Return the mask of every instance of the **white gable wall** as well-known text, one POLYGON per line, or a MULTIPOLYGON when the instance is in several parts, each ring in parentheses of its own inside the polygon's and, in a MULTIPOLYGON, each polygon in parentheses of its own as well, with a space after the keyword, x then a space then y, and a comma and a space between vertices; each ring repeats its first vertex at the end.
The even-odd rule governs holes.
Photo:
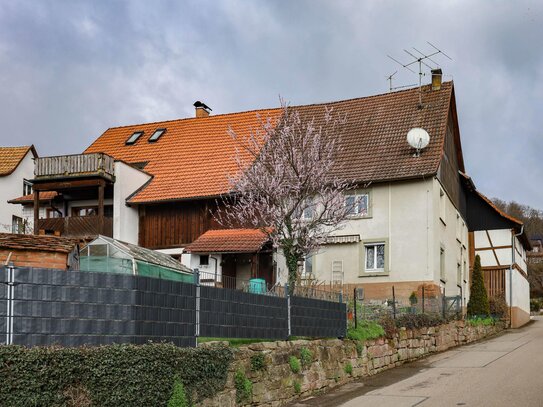
POLYGON ((14 172, 6 176, 0 177, 0 232, 11 232, 12 228, 12 215, 23 217, 23 212, 22 205, 16 204, 9 204, 7 201, 23 195, 23 179, 34 179, 34 170, 33 155, 31 151, 29 150, 14 172))

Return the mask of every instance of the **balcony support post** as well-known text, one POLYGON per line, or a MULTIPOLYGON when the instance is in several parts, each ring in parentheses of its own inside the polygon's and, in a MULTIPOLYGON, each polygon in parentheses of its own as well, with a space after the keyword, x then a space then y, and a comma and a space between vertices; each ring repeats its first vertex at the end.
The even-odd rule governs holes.
POLYGON ((33 208, 34 212, 33 219, 33 233, 36 235, 40 234, 39 233, 39 211, 40 207, 39 200, 39 190, 34 190, 34 199, 33 208))
POLYGON ((102 182, 98 188, 98 206, 99 228, 99 232, 100 234, 104 234, 104 194, 105 186, 103 182, 102 182))

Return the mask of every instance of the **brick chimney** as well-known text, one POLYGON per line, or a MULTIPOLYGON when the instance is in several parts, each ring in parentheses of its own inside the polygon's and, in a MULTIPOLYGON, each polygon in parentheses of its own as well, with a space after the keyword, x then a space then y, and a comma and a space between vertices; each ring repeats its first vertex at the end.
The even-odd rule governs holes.
POLYGON ((441 89, 442 79, 442 70, 439 68, 435 69, 431 69, 432 78, 432 90, 439 90, 441 89))
POLYGON ((198 101, 197 101, 193 104, 195 108, 195 117, 198 118, 204 118, 209 116, 212 109, 205 104, 205 103, 198 101))

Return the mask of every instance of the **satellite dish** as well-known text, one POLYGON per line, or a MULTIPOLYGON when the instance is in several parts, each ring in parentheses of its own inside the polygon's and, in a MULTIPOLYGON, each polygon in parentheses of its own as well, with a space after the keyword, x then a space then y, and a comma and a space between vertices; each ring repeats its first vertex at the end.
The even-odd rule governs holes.
POLYGON ((428 146, 430 139, 430 137, 427 131, 421 128, 413 128, 408 132, 407 137, 407 141, 411 147, 415 148, 416 150, 415 156, 418 157, 421 150, 428 146))

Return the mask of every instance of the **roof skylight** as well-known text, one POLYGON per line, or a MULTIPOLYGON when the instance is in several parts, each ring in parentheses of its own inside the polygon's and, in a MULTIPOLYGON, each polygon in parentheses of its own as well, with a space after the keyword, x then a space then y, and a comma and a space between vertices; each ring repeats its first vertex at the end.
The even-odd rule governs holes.
POLYGON ((125 144, 128 145, 135 144, 136 142, 144 133, 143 131, 136 131, 126 140, 125 144))
POLYGON ((148 141, 150 142, 154 142, 158 140, 166 131, 166 129, 164 128, 158 128, 160 129, 156 129, 154 133, 151 136, 148 141))

